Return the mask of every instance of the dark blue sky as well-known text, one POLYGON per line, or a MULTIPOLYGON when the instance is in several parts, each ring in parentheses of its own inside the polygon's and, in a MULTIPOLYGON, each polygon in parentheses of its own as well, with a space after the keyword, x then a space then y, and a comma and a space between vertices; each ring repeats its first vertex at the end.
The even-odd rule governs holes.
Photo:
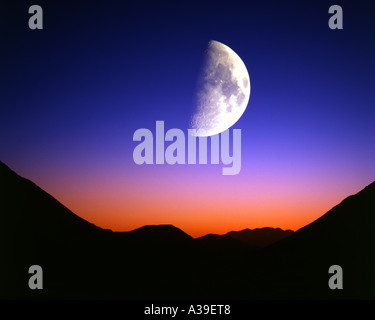
POLYGON ((117 171, 138 170, 132 159, 134 144, 132 137, 135 130, 142 127, 154 130, 155 120, 164 120, 167 128, 187 129, 192 110, 197 78, 208 41, 217 40, 229 46, 241 57, 250 72, 251 94, 247 110, 235 126, 242 129, 243 170, 250 173, 254 170, 273 173, 275 178, 288 176, 291 171, 301 179, 323 179, 330 172, 336 172, 327 178, 331 183, 361 186, 375 179, 375 153, 374 6, 371 1, 276 1, 137 1, 130 5, 127 1, 5 1, 1 8, 0 97, 0 159, 18 171, 48 187, 48 178, 57 180, 56 173, 88 176, 105 168, 117 171), (341 4, 344 11, 344 30, 328 29, 328 7, 333 4, 341 4), (41 5, 44 11, 44 30, 28 29, 28 7, 32 4, 41 5))

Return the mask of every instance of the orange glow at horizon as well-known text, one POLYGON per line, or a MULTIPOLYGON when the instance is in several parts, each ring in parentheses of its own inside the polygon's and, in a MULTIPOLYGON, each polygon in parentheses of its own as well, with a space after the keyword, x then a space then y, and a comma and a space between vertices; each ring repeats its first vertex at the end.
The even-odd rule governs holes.
POLYGON ((103 215, 103 207, 96 204, 86 205, 75 205, 73 202, 69 208, 83 218, 100 227, 117 231, 129 231, 145 225, 171 224, 181 229, 193 237, 197 237, 205 235, 209 233, 222 234, 247 228, 251 229, 265 227, 270 227, 296 230, 302 227, 316 219, 328 211, 332 206, 319 204, 309 207, 307 211, 303 204, 296 206, 289 204, 282 206, 278 204, 261 206, 261 205, 238 207, 223 206, 199 211, 195 206, 187 206, 179 209, 178 214, 173 209, 161 206, 155 207, 160 204, 153 202, 148 205, 141 206, 142 210, 135 204, 128 206, 125 210, 120 206, 112 205, 108 205, 107 209, 107 213, 103 215), (128 214, 132 212, 136 212, 136 214, 128 214))
POLYGON ((347 190, 336 188, 326 183, 326 189, 319 184, 304 184, 296 180, 288 183, 268 180, 262 181, 245 177, 224 177, 216 174, 205 173, 207 179, 201 179, 198 184, 192 175, 186 174, 177 174, 161 172, 152 176, 146 174, 107 175, 105 179, 101 176, 88 178, 90 182, 81 180, 72 186, 70 178, 64 183, 53 178, 54 183, 43 189, 54 196, 74 213, 97 226, 115 231, 129 231, 145 225, 171 224, 195 238, 209 233, 224 234, 230 231, 268 227, 297 230, 317 219, 349 195, 347 190))

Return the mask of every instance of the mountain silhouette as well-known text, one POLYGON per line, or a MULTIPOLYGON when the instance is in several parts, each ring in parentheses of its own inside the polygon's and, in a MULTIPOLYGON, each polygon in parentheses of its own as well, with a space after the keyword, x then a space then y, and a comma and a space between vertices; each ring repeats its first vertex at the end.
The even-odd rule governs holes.
POLYGON ((220 254, 224 254, 232 256, 233 255, 242 253, 245 254, 249 252, 257 249, 257 247, 252 246, 242 241, 236 239, 227 235, 223 235, 210 234, 197 238, 196 241, 200 243, 204 247, 210 250, 215 253, 220 254))
POLYGON ((182 270, 191 266, 190 255, 199 255, 201 251, 196 245, 194 239, 179 229, 171 225, 147 226, 128 232, 115 232, 97 227, 76 215, 32 182, 19 176, 0 161, 0 250, 2 254, 0 265, 0 298, 64 298, 151 297, 158 293, 161 285, 164 289, 158 294, 166 296, 162 291, 169 292, 178 291, 179 283, 184 283, 184 279, 175 282, 182 270), (45 273, 45 289, 38 291, 31 291, 28 286, 28 268, 35 264, 42 266, 45 273))
POLYGON ((374 274, 374 246, 375 182, 370 185, 356 195, 350 196, 314 222, 295 232, 266 228, 233 232, 223 235, 208 235, 195 239, 173 225, 146 226, 127 232, 116 232, 98 227, 76 215, 32 182, 19 176, 0 161, 0 299, 43 299, 120 298, 128 299, 201 298, 239 298, 243 299, 260 298, 326 298, 330 299, 351 298, 374 298, 375 279, 374 274), (335 264, 343 268, 344 290, 331 290, 328 286, 328 267, 335 264), (30 290, 28 286, 28 268, 35 264, 43 267, 43 290, 30 290))
POLYGON ((375 248, 375 181, 358 193, 348 197, 312 223, 300 229, 288 237, 267 247, 252 258, 251 269, 257 271, 262 284, 252 282, 253 286, 264 289, 257 291, 257 296, 263 296, 277 298, 286 296, 296 298, 332 298, 336 299, 345 298, 375 298, 375 261, 373 257, 375 248), (328 270, 331 265, 338 265, 342 267, 344 276, 344 290, 328 290, 328 281, 329 277, 328 270))
POLYGON ((174 241, 176 240, 181 241, 190 242, 194 239, 192 237, 184 232, 180 229, 172 225, 146 225, 140 228, 130 231, 126 233, 133 238, 145 239, 149 240, 153 239, 153 241, 174 241))
POLYGON ((236 253, 246 253, 246 251, 253 251, 257 249, 265 247, 282 239, 294 233, 292 230, 283 230, 279 228, 275 228, 265 227, 266 228, 246 229, 239 231, 231 231, 224 235, 210 234, 197 238, 196 240, 207 248, 219 253, 233 254, 236 253))
POLYGON ((255 247, 262 248, 289 236, 294 232, 291 230, 283 230, 280 228, 276 228, 264 227, 266 228, 247 229, 249 228, 239 231, 229 231, 226 235, 255 247))

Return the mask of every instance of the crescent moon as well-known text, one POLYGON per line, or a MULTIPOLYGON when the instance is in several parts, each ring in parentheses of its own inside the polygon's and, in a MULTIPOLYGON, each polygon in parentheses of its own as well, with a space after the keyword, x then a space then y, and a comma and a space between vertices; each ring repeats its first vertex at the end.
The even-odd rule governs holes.
POLYGON ((217 41, 210 41, 208 47, 202 75, 200 81, 200 85, 197 94, 197 100, 196 111, 193 115, 191 121, 191 127, 196 130, 195 136, 210 136, 218 134, 226 130, 235 124, 240 118, 247 107, 250 95, 250 78, 248 72, 244 63, 238 55, 229 47, 217 41))

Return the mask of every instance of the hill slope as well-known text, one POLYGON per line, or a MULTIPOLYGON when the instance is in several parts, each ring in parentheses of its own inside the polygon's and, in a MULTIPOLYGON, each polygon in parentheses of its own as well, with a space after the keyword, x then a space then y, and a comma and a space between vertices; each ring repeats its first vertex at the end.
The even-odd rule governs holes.
POLYGON ((263 269, 259 278, 265 279, 265 283, 268 288, 266 293, 262 293, 269 296, 272 291, 275 297, 288 296, 297 297, 330 298, 375 298, 375 207, 375 181, 359 193, 348 197, 317 220, 299 230, 290 236, 266 248, 257 256, 255 268, 263 269), (328 270, 331 265, 340 265, 343 269, 344 290, 329 290, 328 285, 329 274, 328 270))
POLYGON ((172 292, 184 279, 175 281, 181 265, 190 267, 189 255, 192 250, 199 253, 193 238, 174 226, 147 226, 128 232, 114 232, 100 228, 79 217, 33 183, 19 176, 4 164, 0 162, 0 297, 7 298, 50 298, 145 297, 151 296, 160 291, 161 296, 166 292, 172 292), (45 288, 39 291, 33 291, 28 288, 28 268, 35 263, 43 267, 45 288), (163 284, 163 290, 158 289, 163 284))
POLYGON ((207 236, 196 240, 172 225, 147 226, 128 232, 114 232, 102 229, 80 218, 30 181, 19 176, 0 162, 0 297, 8 299, 17 298, 29 299, 48 298, 56 299, 67 298, 226 298, 375 298, 374 256, 375 244, 375 182, 370 185, 356 195, 350 196, 314 222, 283 239, 260 250, 249 250, 250 246, 230 236, 207 236), (329 290, 328 285, 328 268, 335 263, 342 266, 344 274, 344 290, 329 290), (42 266, 44 274, 44 290, 30 290, 28 286, 28 268, 35 263, 42 266))
POLYGON ((263 228, 251 229, 246 229, 239 231, 232 231, 227 233, 226 235, 255 247, 263 248, 269 245, 289 236, 294 232, 291 230, 283 230, 279 228, 274 228, 267 227, 263 228))

